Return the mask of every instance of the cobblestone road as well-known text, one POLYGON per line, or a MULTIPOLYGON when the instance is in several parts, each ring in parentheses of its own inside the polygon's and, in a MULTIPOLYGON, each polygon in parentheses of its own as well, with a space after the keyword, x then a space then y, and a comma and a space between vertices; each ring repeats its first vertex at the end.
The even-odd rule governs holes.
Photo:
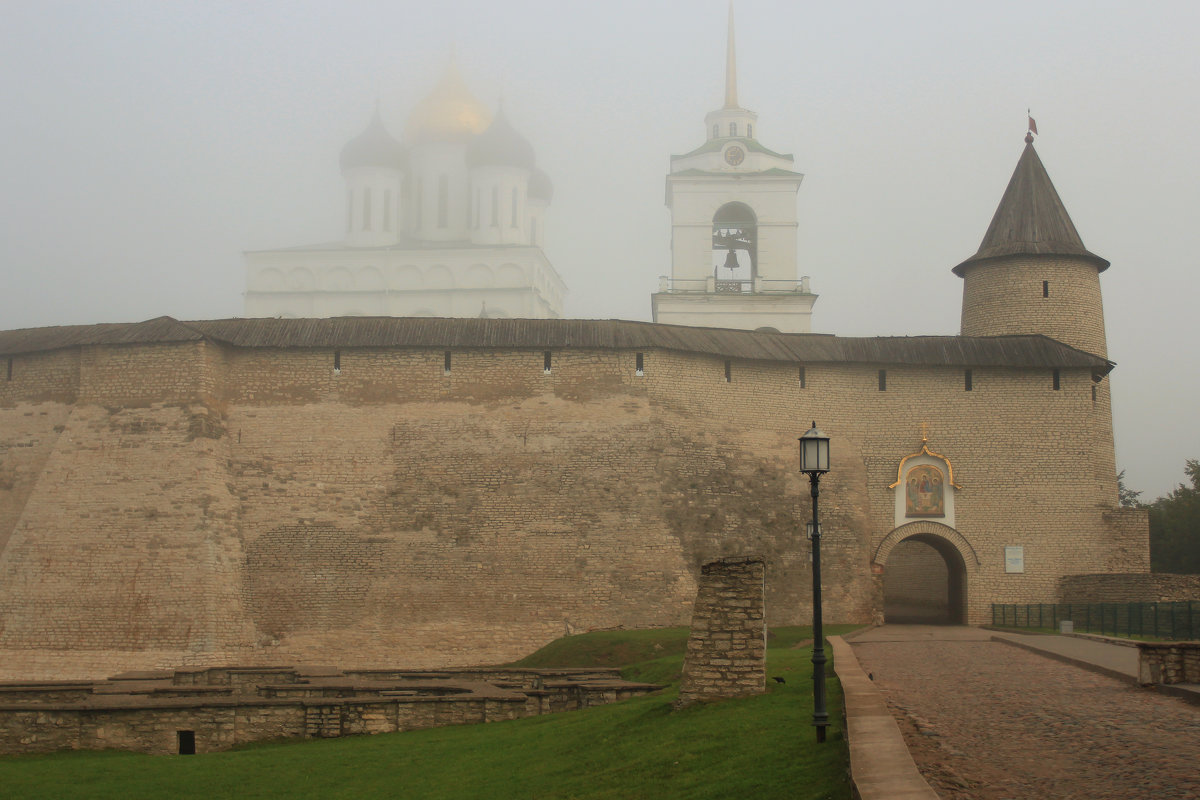
POLYGON ((1200 707, 994 641, 931 641, 854 643, 854 651, 864 669, 872 674, 898 721, 921 771, 941 797, 956 800, 1156 800, 1200 798, 1200 707))

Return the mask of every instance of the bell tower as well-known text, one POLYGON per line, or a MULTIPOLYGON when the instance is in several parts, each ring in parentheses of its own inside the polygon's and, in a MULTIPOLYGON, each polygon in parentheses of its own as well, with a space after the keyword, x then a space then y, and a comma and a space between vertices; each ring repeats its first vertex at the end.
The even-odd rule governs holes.
POLYGON ((738 102, 733 11, 729 11, 724 105, 705 116, 705 143, 687 154, 672 156, 666 183, 666 202, 672 219, 671 274, 661 278, 659 291, 652 295, 653 321, 683 325, 800 332, 810 332, 811 309, 817 297, 809 291, 808 278, 798 276, 796 235, 797 227, 796 195, 804 176, 794 170, 794 156, 772 151, 759 143, 758 114, 742 107, 738 102))

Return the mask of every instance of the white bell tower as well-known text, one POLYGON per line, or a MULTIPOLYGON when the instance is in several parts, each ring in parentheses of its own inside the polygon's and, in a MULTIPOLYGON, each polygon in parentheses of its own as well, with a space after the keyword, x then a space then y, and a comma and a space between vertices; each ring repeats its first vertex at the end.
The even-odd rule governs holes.
POLYGON ((774 152, 759 144, 757 114, 738 105, 732 4, 729 11, 725 103, 705 116, 706 143, 686 154, 673 156, 666 182, 666 202, 672 217, 672 274, 661 279, 659 291, 652 295, 653 321, 674 324, 788 332, 810 332, 811 309, 817 297, 809 291, 808 278, 798 276, 796 195, 804 176, 793 170, 793 156, 774 152))

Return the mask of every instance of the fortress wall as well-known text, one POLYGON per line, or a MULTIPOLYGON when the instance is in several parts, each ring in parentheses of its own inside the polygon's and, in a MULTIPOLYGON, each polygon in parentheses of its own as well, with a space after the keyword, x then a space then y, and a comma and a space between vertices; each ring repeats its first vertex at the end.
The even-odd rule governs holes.
MULTIPOLYGON (((778 465, 794 473, 797 463, 795 440, 814 419, 832 438, 835 469, 822 479, 822 521, 831 551, 848 532, 866 533, 868 543, 851 536, 850 563, 827 562, 823 569, 835 586, 847 586, 864 600, 854 577, 866 568, 855 558, 874 550, 895 525, 893 484, 901 458, 921 449, 921 422, 929 423, 930 449, 949 457, 963 490, 957 494, 956 528, 973 544, 981 563, 968 588, 972 621, 986 620, 991 602, 1053 601, 1058 575, 1107 569, 1115 547, 1103 514, 1116 503, 1115 479, 1101 485, 1092 464, 1111 464, 1111 435, 1097 438, 1097 429, 1112 424, 1104 394, 1091 401, 1092 378, 1086 369, 1060 371, 1060 391, 1053 390, 1051 370, 973 368, 973 391, 965 392, 963 369, 859 364, 817 364, 805 366, 805 387, 800 389, 797 364, 731 362, 731 382, 725 383, 723 359, 658 353, 647 359, 647 378, 661 358, 667 360, 670 377, 653 399, 700 417, 733 419, 757 431, 758 446, 773 436, 778 465), (1019 575, 1004 573, 1003 546, 1024 545, 1027 572, 1019 575), (878 371, 887 369, 886 391, 878 391, 878 371)), ((810 512, 804 499, 801 520, 810 512)))
POLYGON ((686 624, 702 562, 752 551, 766 556, 769 625, 804 623, 809 616, 808 481, 797 473, 796 440, 813 419, 833 436, 834 470, 821 481, 826 615, 834 621, 870 620, 877 602, 870 559, 894 524, 892 482, 900 459, 920 447, 920 422, 929 422, 931 448, 950 457, 963 490, 957 495, 957 526, 982 559, 967 585, 974 618, 992 602, 1052 600, 1059 576, 1110 569, 1105 499, 1084 467, 1107 445, 1095 442, 1090 378, 1084 370, 1063 370, 1062 391, 1051 390, 1049 370, 975 369, 975 391, 963 392, 962 369, 889 367, 887 392, 878 391, 878 365, 808 364, 802 389, 795 363, 731 361, 731 381, 724 381, 724 358, 666 351, 645 352, 645 376, 634 374, 635 351, 556 350, 547 376, 541 350, 454 350, 446 376, 443 349, 343 349, 336 374, 333 349, 251 349, 189 344, 87 348, 81 393, 94 401, 52 414, 4 408, 21 436, 44 437, 45 466, 5 453, 0 473, 40 469, 0 564, 0 648, 46 670, 56 650, 90 666, 107 652, 125 668, 236 659, 248 663, 333 661, 354 668, 400 663, 417 667, 508 661, 569 630, 686 624), (1026 574, 1003 574, 1004 544, 1026 546, 1026 574))
MULTIPOLYGON (((896 480, 900 459, 921 449, 920 422, 929 422, 930 449, 950 459, 957 484, 955 528, 971 543, 980 562, 968 580, 969 621, 985 620, 990 602, 1049 600, 1054 596, 1056 575, 1099 568, 1110 552, 1102 517, 1105 503, 1116 502, 1099 494, 1090 462, 1096 455, 1091 418, 1097 411, 1091 400, 1091 379, 1086 370, 1062 370, 1060 391, 1053 391, 1050 370, 973 369, 973 391, 965 391, 962 369, 888 370, 887 390, 859 400, 856 410, 872 424, 863 440, 868 459, 875 535, 883 537, 894 523, 894 493, 887 487, 896 480), (1006 544, 1025 547, 1025 573, 1005 574, 1003 554, 1006 544)), ((877 380, 876 369, 859 381, 877 380)), ((852 399, 846 397, 846 408, 856 408, 852 399)))
POLYGON ((14 528, 71 412, 71 406, 57 402, 18 403, 8 406, 0 405, 0 553, 1 557, 14 528))
POLYGON ((205 351, 215 345, 202 341, 193 342, 126 345, 90 345, 81 348, 78 402, 109 406, 137 407, 160 403, 186 403, 211 396, 214 380, 209 368, 211 362, 205 351))
POLYGON ((1111 545, 1107 561, 1104 566, 1106 572, 1121 573, 1150 573, 1151 565, 1150 543, 1147 534, 1149 527, 1149 509, 1118 507, 1104 512, 1104 520, 1107 526, 1108 541, 1111 545))
POLYGON ((67 349, 5 357, 0 357, 0 408, 10 408, 20 402, 38 403, 53 402, 68 404, 75 401, 79 389, 80 357, 80 348, 67 349))
POLYGON ((1119 573, 1064 576, 1061 581, 1058 603, 1166 603, 1192 601, 1200 601, 1200 575, 1136 573, 1119 573))
POLYGON ((96 405, 78 405, 69 414, 0 559, 0 642, 6 675, 17 673, 26 650, 31 663, 45 663, 45 651, 169 651, 175 664, 196 653, 210 657, 253 644, 253 634, 241 609, 239 579, 241 557, 221 440, 194 434, 193 419, 205 410, 166 406, 109 410, 96 405))
MULTIPOLYGON (((684 542, 668 511, 681 503, 663 498, 669 463, 707 461, 711 448, 673 442, 672 431, 691 426, 660 415, 637 391, 632 354, 580 351, 554 354, 551 375, 543 374, 542 352, 454 352, 449 377, 440 351, 432 354, 384 353, 365 358, 343 356, 333 392, 352 397, 367 389, 375 404, 339 402, 230 408, 229 427, 242 435, 233 459, 247 542, 247 583, 256 622, 290 652, 317 652, 351 629, 368 633, 378 644, 377 663, 395 663, 399 651, 405 663, 427 665, 513 658, 567 631, 609 627, 685 624, 696 589, 692 566, 705 552, 699 544, 684 542), (340 587, 337 598, 318 597, 326 584, 340 587)), ((332 360, 283 354, 276 375, 324 374, 332 360)), ((299 386, 264 387, 260 382, 254 390, 297 397, 299 386)), ((232 368, 266 374, 247 363, 232 368)), ((723 546, 739 549, 734 535, 723 546)))

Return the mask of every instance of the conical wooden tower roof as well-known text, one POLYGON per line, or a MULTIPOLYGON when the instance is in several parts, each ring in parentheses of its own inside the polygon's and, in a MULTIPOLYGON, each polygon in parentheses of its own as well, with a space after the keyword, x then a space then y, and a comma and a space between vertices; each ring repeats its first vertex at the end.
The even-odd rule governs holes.
POLYGON ((1007 256, 1036 255, 1057 255, 1078 256, 1092 261, 1100 272, 1108 268, 1109 262, 1086 249, 1055 188, 1033 146, 1033 136, 1026 136, 1026 145, 979 249, 975 255, 956 266, 952 271, 961 277, 967 267, 977 262, 1007 256))

